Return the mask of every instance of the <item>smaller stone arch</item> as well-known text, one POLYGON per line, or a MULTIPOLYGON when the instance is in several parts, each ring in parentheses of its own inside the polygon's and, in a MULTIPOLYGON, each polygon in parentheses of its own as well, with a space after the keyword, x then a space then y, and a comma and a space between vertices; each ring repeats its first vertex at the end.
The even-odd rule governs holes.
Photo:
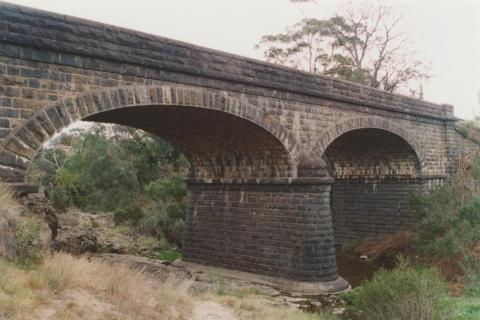
POLYGON ((15 129, 8 135, 0 146, 0 174, 6 182, 23 182, 30 162, 41 148, 45 142, 70 124, 106 111, 128 107, 153 106, 179 106, 200 108, 223 112, 251 122, 269 133, 283 145, 290 159, 292 170, 292 176, 296 176, 296 170, 300 148, 296 139, 279 121, 252 105, 244 95, 231 93, 224 91, 199 87, 167 83, 169 84, 117 87, 86 91, 76 96, 69 96, 46 107, 39 111, 15 129))
MULTIPOLYGON (((420 173, 424 172, 425 164, 425 156, 418 142, 404 129, 399 125, 389 120, 375 116, 371 117, 357 117, 336 123, 324 131, 318 140, 314 143, 310 153, 302 159, 309 159, 308 162, 313 163, 313 162, 318 163, 318 166, 326 169, 326 164, 322 159, 323 156, 328 146, 340 136, 350 131, 361 129, 379 129, 387 131, 400 137, 408 143, 415 153, 418 159, 420 168, 420 173)), ((299 166, 299 170, 301 170, 303 161, 299 166)))

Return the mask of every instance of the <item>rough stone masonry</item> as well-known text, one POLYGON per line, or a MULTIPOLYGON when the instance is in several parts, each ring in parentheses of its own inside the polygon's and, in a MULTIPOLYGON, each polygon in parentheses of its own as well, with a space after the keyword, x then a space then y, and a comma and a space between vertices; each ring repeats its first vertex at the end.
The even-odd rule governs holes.
POLYGON ((456 132, 452 106, 435 104, 385 92, 333 78, 299 71, 118 27, 0 2, 0 176, 3 181, 18 187, 24 186, 29 164, 46 141, 69 125, 80 120, 114 123, 136 127, 162 136, 183 151, 191 163, 191 171, 187 179, 189 194, 184 259, 192 262, 264 275, 319 292, 340 290, 348 284, 337 275, 334 245, 353 239, 383 236, 407 227, 413 222, 407 204, 410 189, 425 190, 448 179, 462 153, 478 146, 456 132))

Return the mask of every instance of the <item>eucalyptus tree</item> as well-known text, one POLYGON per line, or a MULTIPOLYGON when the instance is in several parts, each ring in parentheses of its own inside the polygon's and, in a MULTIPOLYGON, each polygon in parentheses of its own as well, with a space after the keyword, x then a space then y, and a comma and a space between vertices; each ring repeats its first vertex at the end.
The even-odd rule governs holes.
MULTIPOLYGON (((391 7, 381 3, 351 1, 344 2, 339 12, 326 19, 318 19, 305 16, 301 21, 286 29, 285 33, 263 36, 255 48, 263 50, 266 61, 286 65, 309 72, 320 73, 364 84, 390 92, 406 91, 413 95, 422 96, 421 84, 423 80, 428 78, 428 65, 417 59, 411 49, 411 42, 407 33, 401 30, 402 16, 396 15, 391 7)), ((315 2, 311 0, 292 0, 292 2, 315 2)))

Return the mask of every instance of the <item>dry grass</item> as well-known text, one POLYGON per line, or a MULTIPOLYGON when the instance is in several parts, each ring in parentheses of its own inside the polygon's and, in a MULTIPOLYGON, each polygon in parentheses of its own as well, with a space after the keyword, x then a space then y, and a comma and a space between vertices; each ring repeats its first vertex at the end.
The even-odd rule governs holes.
MULTIPOLYGON (((76 257, 66 254, 58 253, 44 258, 42 263, 36 266, 28 264, 30 270, 19 268, 18 265, 0 261, 0 319, 117 319, 153 319, 178 320, 187 319, 192 308, 188 282, 169 277, 164 283, 154 280, 141 270, 134 270, 122 265, 112 265, 100 260, 76 257), (92 310, 92 299, 100 308, 92 310)), ((6 186, 0 183, 0 218, 6 219, 13 228, 8 238, 3 234, 5 244, 15 240, 17 255, 19 247, 18 238, 33 240, 28 237, 18 237, 23 224, 29 227, 36 225, 31 218, 21 216, 22 208, 17 202, 13 192, 6 186)), ((31 248, 30 241, 23 241, 24 247, 31 248)))
POLYGON ((289 307, 275 305, 275 304, 264 297, 256 295, 251 295, 241 298, 233 296, 221 296, 217 298, 221 303, 234 310, 235 315, 241 320, 262 320, 266 319, 285 320, 330 320, 339 319, 327 312, 320 314, 307 313, 295 310, 289 307))
POLYGON ((237 320, 262 320, 266 319, 285 320, 340 320, 337 316, 333 315, 329 310, 325 310, 319 313, 308 313, 297 309, 281 300, 275 298, 276 293, 270 293, 259 288, 259 287, 233 282, 217 274, 211 272, 206 274, 206 280, 212 284, 213 286, 206 290, 198 293, 202 298, 208 300, 215 300, 232 311, 237 320))
POLYGON ((111 265, 106 262, 94 259, 89 260, 84 257, 77 258, 67 254, 58 253, 47 260, 41 269, 46 276, 50 288, 57 292, 69 289, 81 288, 95 292, 116 306, 125 314, 140 316, 144 319, 157 319, 160 315, 165 319, 186 319, 190 311, 190 297, 188 293, 189 283, 171 278, 159 285, 151 279, 141 270, 134 270, 122 265, 111 265))
POLYGON ((21 205, 17 201, 15 194, 12 189, 7 186, 9 185, 3 184, 0 180, 0 217, 11 218, 15 216, 18 216, 21 209, 21 205))
POLYGON ((29 318, 29 314, 44 303, 44 296, 35 292, 43 287, 43 279, 40 279, 36 273, 19 269, 11 265, 0 265, 0 319, 32 319, 33 317, 29 318))
POLYGON ((97 319, 98 314, 103 314, 102 318, 183 320, 188 318, 192 308, 190 296, 188 292, 190 284, 184 280, 170 278, 163 282, 149 278, 143 271, 130 269, 126 266, 114 265, 95 259, 79 258, 66 254, 59 253, 46 258, 43 264, 30 271, 18 269, 15 265, 4 264, 1 268, 0 283, 0 318, 15 319, 36 319, 39 312, 49 309, 53 310, 52 316, 46 319, 97 319), (85 304, 77 303, 85 296, 89 297, 82 299, 88 301, 94 299, 98 300, 97 305, 105 304, 103 308, 92 313, 90 302, 85 304))
POLYGON ((20 216, 21 211, 21 207, 16 200, 13 191, 0 181, 0 258, 12 258, 15 253, 15 246, 14 242, 15 234, 15 227, 18 220, 20 216))
POLYGON ((164 319, 188 319, 184 316, 191 312, 192 306, 192 298, 189 294, 190 282, 176 278, 171 276, 163 283, 164 289, 162 292, 152 297, 155 301, 155 311, 161 314, 167 314, 170 316, 164 319))
POLYGON ((93 269, 95 265, 84 258, 77 258, 67 254, 58 253, 45 260, 40 269, 45 278, 48 288, 56 293, 60 293, 65 290, 72 289, 79 287, 85 287, 90 286, 95 281, 91 277, 95 271, 93 269))

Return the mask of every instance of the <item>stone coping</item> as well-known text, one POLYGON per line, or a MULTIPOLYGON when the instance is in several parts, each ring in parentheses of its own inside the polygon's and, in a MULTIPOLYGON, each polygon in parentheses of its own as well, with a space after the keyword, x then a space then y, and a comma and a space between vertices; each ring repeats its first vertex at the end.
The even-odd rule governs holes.
POLYGON ((239 184, 262 185, 310 185, 329 184, 333 184, 335 178, 329 177, 280 177, 278 178, 256 178, 234 179, 224 179, 220 178, 216 179, 206 179, 188 178, 184 180, 187 184, 192 185, 199 184, 197 185, 206 184, 239 184))
POLYGON ((423 180, 444 179, 448 178, 446 174, 424 174, 415 176, 407 175, 384 176, 374 177, 341 177, 337 178, 331 177, 289 177, 267 178, 255 178, 233 179, 214 178, 213 179, 187 178, 183 180, 189 185, 202 185, 207 184, 209 185, 222 184, 229 185, 227 184, 238 185, 244 184, 247 185, 313 185, 332 184, 337 180, 339 181, 351 179, 359 180, 372 181, 397 180, 423 180))
POLYGON ((396 175, 370 176, 344 176, 334 178, 340 181, 345 180, 374 181, 397 180, 423 180, 442 179, 446 179, 448 174, 424 174, 412 176, 413 175, 404 175, 398 174, 400 175, 396 175))

